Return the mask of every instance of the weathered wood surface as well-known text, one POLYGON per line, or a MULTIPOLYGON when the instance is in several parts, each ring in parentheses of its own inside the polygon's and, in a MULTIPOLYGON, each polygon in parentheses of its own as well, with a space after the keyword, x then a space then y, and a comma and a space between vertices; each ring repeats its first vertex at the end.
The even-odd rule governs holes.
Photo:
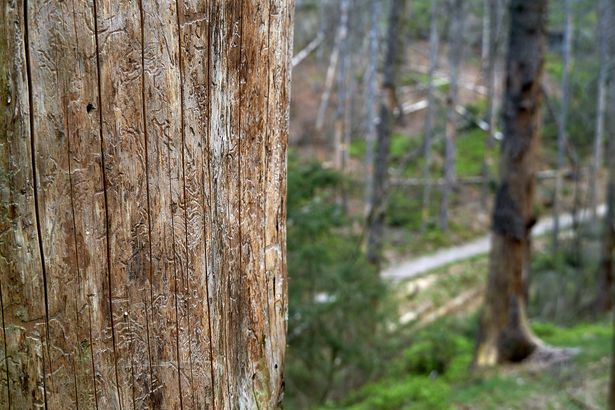
POLYGON ((0 14, 0 297, 2 331, 0 335, 0 408, 246 408, 277 408, 282 398, 287 303, 285 237, 286 156, 293 0, 175 0, 52 0, 46 1, 2 0, 0 14))

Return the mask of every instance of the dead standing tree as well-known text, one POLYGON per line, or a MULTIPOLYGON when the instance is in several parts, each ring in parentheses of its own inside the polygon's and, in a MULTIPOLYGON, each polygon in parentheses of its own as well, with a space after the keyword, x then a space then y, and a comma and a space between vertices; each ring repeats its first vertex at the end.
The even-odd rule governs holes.
POLYGON ((285 214, 284 201, 293 0, 189 1, 60 1, 35 2, 2 0, 0 14, 0 126, 2 133, 0 144, 0 305, 2 310, 0 400, 1 408, 224 408, 275 408, 282 397, 286 322, 285 214))
POLYGON ((501 176, 494 207, 492 231, 493 231, 488 280, 474 361, 475 366, 481 367, 509 361, 519 361, 527 358, 541 343, 532 333, 527 320, 525 285, 531 229, 534 222, 533 208, 535 185, 536 159, 541 121, 542 92, 541 87, 544 59, 547 5, 547 0, 512 0, 510 6, 511 20, 506 73, 506 90, 504 106, 504 139, 502 149, 501 176))

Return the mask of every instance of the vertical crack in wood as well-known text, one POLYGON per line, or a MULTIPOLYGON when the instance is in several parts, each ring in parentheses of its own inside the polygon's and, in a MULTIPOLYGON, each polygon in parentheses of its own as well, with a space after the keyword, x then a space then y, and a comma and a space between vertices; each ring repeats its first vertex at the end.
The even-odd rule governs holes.
MULTIPOLYGON (((32 92, 31 65, 29 42, 28 17, 28 0, 24 0, 24 33, 26 70, 28 89, 28 112, 30 131, 31 164, 34 189, 33 190, 35 206, 35 214, 38 245, 41 260, 44 289, 45 317, 45 339, 44 347, 47 351, 47 357, 49 360, 49 322, 48 301, 47 278, 44 253, 41 232, 38 195, 38 187, 36 167, 36 157, 34 135, 33 100, 32 92)), ((44 356, 43 358, 43 387, 44 403, 46 410, 48 406, 47 399, 47 388, 46 384, 47 372, 44 356)))
MULTIPOLYGON (((81 273, 81 262, 79 258, 79 253, 77 239, 77 231, 75 214, 74 197, 73 172, 71 162, 71 153, 70 136, 67 140, 68 160, 71 210, 72 220, 73 225, 75 254, 77 269, 79 291, 78 294, 84 294, 81 273)), ((92 325, 89 301, 88 302, 88 324, 89 346, 92 368, 92 380, 95 403, 96 408, 98 409, 98 401, 96 384, 95 357, 92 339, 92 325)), ((75 40, 77 48, 79 48, 79 38, 77 28, 75 5, 75 1, 73 0, 72 4, 73 14, 73 24, 75 40)), ((79 399, 77 387, 77 375, 75 371, 75 378, 76 400, 77 408, 79 408, 79 399)), ((76 312, 75 317, 79 317, 79 306, 75 302, 75 308, 76 312)), ((66 121, 67 135, 70 135, 68 116, 66 121)), ((68 100, 66 103, 66 112, 68 112, 68 100)), ((78 343, 76 348, 79 348, 78 343)), ((92 105, 90 103, 88 107, 92 105)))
POLYGON ((171 230, 173 262, 174 301, 175 309, 175 321, 176 333, 175 337, 176 341, 176 353, 178 377, 178 390, 180 406, 180 409, 183 409, 183 398, 181 378, 180 346, 179 339, 179 317, 178 294, 177 269, 178 255, 175 242, 175 227, 173 207, 173 200, 172 195, 173 189, 172 184, 171 161, 171 143, 170 139, 172 136, 168 135, 166 145, 168 158, 167 165, 169 181, 169 192, 171 196, 170 206, 171 216, 171 230))
MULTIPOLYGON (((267 87, 265 121, 264 120, 265 134, 262 146, 262 158, 265 175, 269 170, 269 158, 267 154, 267 148, 270 136, 270 115, 271 77, 271 45, 272 7, 270 2, 268 13, 267 46, 267 87)), ((264 262, 265 294, 267 305, 268 325, 269 337, 273 338, 273 333, 272 323, 275 316, 271 317, 271 302, 268 296, 269 288, 269 280, 267 258, 267 248, 269 245, 267 242, 267 213, 268 209, 267 204, 269 196, 267 193, 267 177, 262 175, 262 192, 264 196, 263 209, 262 239, 264 243, 262 249, 262 257, 264 262)), ((273 363, 275 360, 273 356, 273 348, 269 349, 270 357, 270 363, 273 363)), ((272 293, 275 298, 275 287, 272 293)), ((272 390, 272 398, 274 395, 272 390)))
POLYGON ((181 142, 182 150, 181 154, 182 168, 182 179, 184 203, 184 230, 186 245, 186 279, 185 283, 186 289, 186 304, 188 331, 188 352, 190 379, 190 388, 193 408, 197 408, 194 395, 194 385, 192 355, 192 329, 190 319, 190 299, 191 295, 190 288, 190 262, 188 254, 188 198, 186 192, 186 183, 185 152, 186 148, 185 139, 185 118, 184 95, 184 80, 182 50, 182 36, 180 16, 180 1, 176 0, 177 35, 178 37, 178 53, 180 100, 180 120, 181 142))
MULTIPOLYGON (((212 192, 211 155, 210 143, 211 135, 211 76, 211 54, 210 54, 212 34, 212 20, 213 16, 212 7, 212 2, 210 2, 208 9, 209 18, 207 32, 208 43, 207 60, 207 123, 205 140, 205 145, 207 149, 202 151, 203 158, 207 160, 207 172, 208 178, 207 182, 209 191, 209 195, 207 199, 207 211, 209 215, 209 241, 211 246, 212 241, 211 237, 212 227, 212 204, 211 202, 212 192)), ((207 248, 205 248, 206 285, 207 305, 208 309, 209 345, 210 367, 212 391, 212 401, 213 409, 216 409, 215 375, 214 368, 213 352, 214 348, 214 337, 212 332, 211 319, 212 312, 211 307, 209 283, 210 276, 214 273, 209 271, 209 261, 207 253, 207 248)), ((203 226, 205 240, 207 240, 207 224, 205 220, 203 226)), ((204 194, 203 199, 204 210, 206 199, 204 194)), ((205 218, 205 211, 202 217, 205 218)), ((205 178, 205 172, 202 177, 205 178)))
MULTIPOLYGON (((77 278, 77 283, 78 289, 74 297, 75 318, 79 318, 79 311, 78 302, 81 289, 81 285, 80 262, 78 253, 77 236, 77 231, 75 219, 74 194, 72 176, 71 155, 70 132, 70 123, 68 120, 68 114, 65 118, 66 135, 68 136, 67 141, 68 173, 70 197, 71 217, 72 218, 73 240, 77 278)), ((73 378, 75 394, 75 402, 77 410, 79 409, 79 398, 77 376, 77 372, 75 362, 75 350, 71 354, 71 361, 73 369, 73 378)), ((64 108, 66 113, 68 113, 68 99, 66 99, 64 108)), ((72 348, 78 351, 79 347, 79 341, 75 340, 76 345, 72 348)), ((69 85, 65 84, 67 91, 69 85)), ((91 355, 93 361, 93 351, 91 355)))
POLYGON ((148 273, 150 296, 149 311, 147 307, 147 301, 145 301, 146 306, 145 309, 146 331, 149 367, 149 375, 150 379, 149 386, 149 394, 154 390, 154 382, 152 366, 152 360, 150 340, 149 321, 149 315, 153 313, 153 303, 154 299, 153 292, 153 261, 152 240, 151 217, 149 161, 149 136, 147 126, 146 109, 145 102, 146 98, 145 87, 145 54, 144 15, 143 2, 140 0, 138 2, 140 16, 141 34, 141 82, 143 123, 145 168, 146 182, 148 237, 149 264, 148 273))
POLYGON ((4 306, 2 292, 2 284, 0 281, 0 308, 2 324, 3 340, 4 356, 4 360, 6 375, 7 385, 7 404, 9 410, 12 408, 11 398, 10 381, 8 363, 8 353, 6 339, 7 341, 5 323, 4 306))
POLYGON ((88 295, 88 309, 89 331, 89 343, 92 349, 92 368, 94 383, 94 392, 95 406, 96 410, 100 409, 99 408, 98 403, 98 395, 96 387, 96 369, 93 351, 93 347, 92 324, 91 304, 91 300, 88 295))
POLYGON ((103 181, 103 189, 105 213, 106 249, 107 274, 108 284, 109 309, 112 341, 115 377, 117 393, 119 401, 119 409, 122 410, 121 390, 119 382, 119 378, 117 364, 117 353, 112 301, 111 261, 110 250, 109 216, 108 207, 107 180, 105 163, 104 146, 102 103, 102 98, 100 55, 97 4, 97 0, 93 0, 93 11, 96 51, 96 62, 97 72, 98 92, 99 118, 101 153, 101 165, 103 181))

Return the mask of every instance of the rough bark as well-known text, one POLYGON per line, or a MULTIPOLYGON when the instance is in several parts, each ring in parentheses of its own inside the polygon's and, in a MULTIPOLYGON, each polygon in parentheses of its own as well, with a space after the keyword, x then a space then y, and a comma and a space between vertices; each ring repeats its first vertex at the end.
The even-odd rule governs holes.
POLYGON ((527 270, 530 231, 535 219, 533 215, 533 203, 535 187, 535 170, 541 120, 542 93, 541 87, 544 59, 547 0, 512 0, 510 7, 511 23, 507 64, 506 90, 504 112, 504 140, 502 149, 501 178, 495 202, 492 227, 492 246, 487 287, 474 361, 475 367, 487 366, 506 361, 519 361, 529 356, 540 343, 528 327, 525 298, 524 275, 527 270))
POLYGON ((401 64, 403 60, 404 38, 402 19, 405 15, 407 0, 392 0, 390 8, 386 50, 383 73, 379 120, 377 128, 377 136, 375 158, 375 165, 373 171, 373 189, 371 202, 372 206, 367 222, 367 256, 369 263, 379 266, 382 258, 382 240, 384 224, 384 209, 386 188, 388 179, 388 166, 391 137, 395 121, 394 112, 398 106, 396 94, 396 89, 399 78, 401 64))
POLYGON ((451 194, 454 187, 456 176, 456 159, 457 115, 456 108, 458 104, 458 92, 459 72, 462 59, 464 25, 465 15, 465 8, 466 2, 463 0, 450 0, 450 27, 448 39, 449 49, 449 59, 450 79, 449 92, 447 98, 447 120, 445 136, 445 144, 444 175, 445 183, 442 190, 442 195, 439 216, 439 224, 441 229, 445 231, 448 230, 448 222, 449 218, 448 214, 451 194))
POLYGON ((198 0, 118 2, 109 0, 29 2, 4 0, 0 12, 0 97, 4 104, 0 116, 0 301, 2 324, 0 347, 0 408, 274 408, 281 402, 286 327, 285 190, 292 0, 209 2, 198 0))
MULTIPOLYGON (((563 61, 561 87, 562 93, 560 111, 558 120, 557 157, 556 170, 560 170, 564 167, 566 146, 568 138, 567 133, 567 128, 568 112, 570 89, 570 67, 572 55, 573 22, 572 5, 572 0, 565 0, 565 27, 563 49, 563 61)), ((555 188, 553 196, 553 204, 554 226, 552 240, 553 251, 557 252, 559 248, 559 235, 560 231, 559 222, 560 205, 562 185, 563 183, 561 173, 558 172, 555 183, 555 188)))
MULTIPOLYGON (((436 109, 435 98, 435 87, 434 83, 436 70, 438 65, 438 45, 439 41, 438 24, 438 0, 431 0, 430 19, 429 54, 428 84, 427 101, 427 109, 424 130, 424 140, 423 144, 424 150, 424 157, 423 180, 428 181, 431 175, 431 163, 433 139, 434 118, 436 109)), ((422 231, 424 231, 429 221, 429 214, 431 198, 431 184, 425 184, 422 194, 422 231)))

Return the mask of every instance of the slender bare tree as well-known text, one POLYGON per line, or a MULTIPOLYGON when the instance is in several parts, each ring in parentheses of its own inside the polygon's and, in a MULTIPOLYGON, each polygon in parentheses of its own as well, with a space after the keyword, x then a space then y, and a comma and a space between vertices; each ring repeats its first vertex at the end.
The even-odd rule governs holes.
POLYGON ((340 19, 333 47, 331 53, 329 63, 326 74, 324 87, 317 114, 315 126, 317 133, 322 133, 326 114, 329 102, 335 81, 335 79, 338 69, 340 51, 346 37, 348 29, 348 22, 349 0, 341 0, 339 8, 340 19))
POLYGON ((597 223, 597 215, 596 210, 598 203, 598 195, 596 182, 603 160, 603 147, 604 141, 605 119, 608 92, 607 91, 607 83, 610 60, 610 48, 612 16, 613 8, 610 0, 599 0, 598 5, 598 12, 599 20, 597 34, 599 45, 599 58, 600 62, 599 66, 597 107, 595 133, 593 151, 593 157, 590 167, 590 173, 589 196, 591 211, 591 221, 594 228, 597 223))
POLYGON ((552 247, 554 252, 558 252, 560 228, 559 215, 561 211, 561 195, 563 179, 562 171, 565 164, 566 154, 566 149, 568 142, 567 128, 570 93, 570 68, 572 56, 573 29, 573 19, 572 4, 573 0, 564 0, 565 26, 563 49, 563 62, 561 86, 562 93, 560 111, 558 122, 557 155, 555 186, 553 197, 553 207, 554 225, 552 235, 552 247))
POLYGON ((441 230, 448 231, 450 198, 455 184, 456 176, 456 146, 458 115, 457 111, 459 87, 458 88, 460 67, 462 60, 463 52, 465 11, 466 1, 462 0, 449 0, 450 14, 450 28, 448 37, 450 78, 449 91, 447 98, 447 119, 445 143, 444 180, 439 216, 439 223, 441 230))
POLYGON ((379 26, 381 10, 381 0, 371 0, 370 9, 370 25, 369 34, 368 57, 365 79, 365 104, 366 122, 365 126, 366 132, 366 154, 365 161, 366 165, 365 216, 369 215, 373 206, 372 202, 373 192, 374 147, 376 139, 377 99, 377 67, 379 55, 379 26))
POLYGON ((388 19, 389 23, 386 44, 386 51, 383 72, 379 120, 377 128, 377 134, 375 164, 373 172, 373 189, 371 202, 372 206, 367 219, 367 257, 369 262, 374 265, 379 266, 382 258, 382 246, 384 223, 384 214, 385 196, 388 179, 388 167, 391 136, 395 122, 395 117, 394 113, 398 106, 396 93, 400 70, 403 59, 404 41, 403 18, 406 14, 407 0, 392 0, 388 19))
POLYGON ((431 175, 434 118, 437 107, 436 105, 434 80, 438 64, 438 45, 439 41, 438 22, 438 15, 439 7, 438 0, 431 0, 430 19, 429 54, 428 82, 427 103, 427 110, 425 122, 423 147, 424 149, 424 159, 423 178, 426 182, 423 187, 422 198, 422 232, 426 229, 429 219, 431 196, 431 184, 427 183, 431 175))

